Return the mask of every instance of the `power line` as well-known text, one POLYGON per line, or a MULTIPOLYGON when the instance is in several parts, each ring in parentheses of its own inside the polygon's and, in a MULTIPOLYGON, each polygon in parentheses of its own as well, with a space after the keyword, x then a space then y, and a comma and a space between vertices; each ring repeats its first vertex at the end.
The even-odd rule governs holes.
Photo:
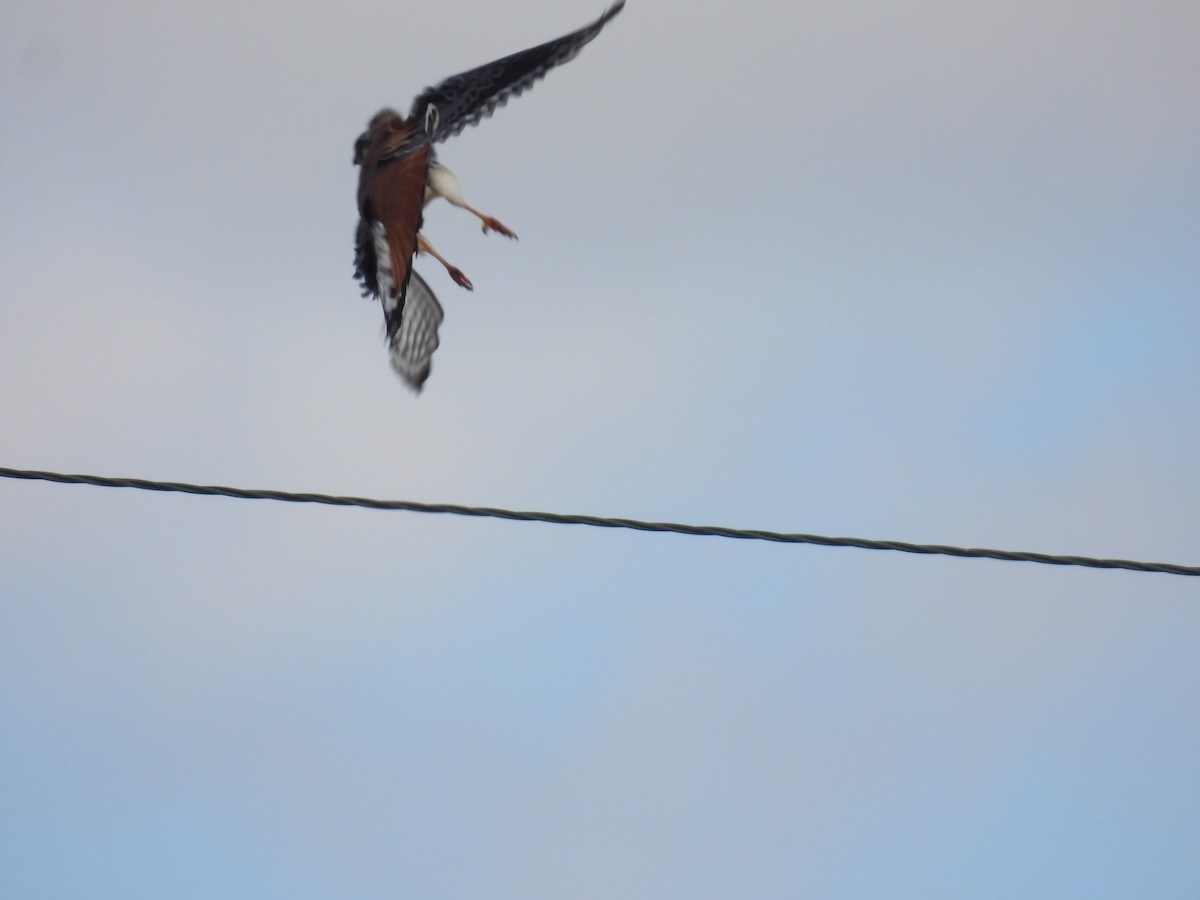
POLYGON ((1049 565, 1118 569, 1200 577, 1200 567, 1173 564, 962 547, 729 528, 582 515, 510 510, 497 508, 384 500, 347 496, 238 488, 196 484, 0 468, 0 477, 61 483, 254 499, 404 511, 637 530, 739 539, 904 552, 909 553, 1030 562, 1049 565))

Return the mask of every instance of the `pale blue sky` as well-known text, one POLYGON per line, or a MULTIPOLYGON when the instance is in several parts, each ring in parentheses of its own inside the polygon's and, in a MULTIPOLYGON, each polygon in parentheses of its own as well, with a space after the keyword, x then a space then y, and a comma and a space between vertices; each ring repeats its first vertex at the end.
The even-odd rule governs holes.
MULTIPOLYGON (((404 8, 387 3, 6 3, 0 42, 0 465, 1200 564, 1200 117, 1200 8, 1193 2, 680 4, 635 0, 577 60, 441 150, 472 202, 518 231, 519 244, 480 235, 473 218, 443 205, 427 210, 426 233, 476 283, 468 295, 425 259, 417 262, 448 312, 429 385, 415 398, 388 369, 379 312, 353 284, 354 138, 380 106, 405 106, 426 83, 584 25, 603 4, 529 0, 518 10, 467 0, 404 8)), ((1193 579, 0 481, 0 896, 18 898, 554 898, 1195 897, 1200 891, 1200 583, 1193 579)))

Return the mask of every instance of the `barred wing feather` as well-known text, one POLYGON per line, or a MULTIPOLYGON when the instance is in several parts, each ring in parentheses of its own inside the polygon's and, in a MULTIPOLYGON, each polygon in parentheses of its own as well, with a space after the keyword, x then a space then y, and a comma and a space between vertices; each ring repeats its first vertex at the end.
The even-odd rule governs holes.
POLYGON ((411 120, 424 124, 433 143, 441 142, 489 116, 512 97, 518 96, 547 74, 549 70, 574 58, 584 46, 596 37, 607 23, 622 10, 625 0, 619 0, 595 22, 567 35, 448 78, 436 86, 427 88, 415 99, 410 116, 411 120), (427 115, 432 107, 435 115, 427 115))

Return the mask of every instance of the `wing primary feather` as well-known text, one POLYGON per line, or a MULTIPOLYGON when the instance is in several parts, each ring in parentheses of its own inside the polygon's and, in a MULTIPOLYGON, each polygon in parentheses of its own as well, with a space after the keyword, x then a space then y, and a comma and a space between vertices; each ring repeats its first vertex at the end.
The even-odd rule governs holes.
POLYGON ((365 219, 360 219, 356 233, 355 248, 355 278, 360 282, 362 297, 378 297, 380 293, 378 283, 378 262, 374 240, 371 227, 365 219))
POLYGON ((623 9, 626 0, 618 0, 598 20, 576 31, 559 38, 450 77, 433 87, 426 88, 414 101, 409 119, 424 123, 429 106, 437 107, 433 130, 429 132, 429 139, 436 143, 458 134, 467 126, 477 124, 512 97, 518 96, 547 74, 549 70, 574 58, 584 46, 596 37, 608 22, 623 9))
POLYGON ((398 321, 403 312, 405 300, 405 293, 403 284, 397 289, 395 275, 395 269, 386 228, 382 222, 377 221, 372 224, 372 242, 376 266, 376 292, 381 299, 389 332, 393 330, 392 319, 398 321))

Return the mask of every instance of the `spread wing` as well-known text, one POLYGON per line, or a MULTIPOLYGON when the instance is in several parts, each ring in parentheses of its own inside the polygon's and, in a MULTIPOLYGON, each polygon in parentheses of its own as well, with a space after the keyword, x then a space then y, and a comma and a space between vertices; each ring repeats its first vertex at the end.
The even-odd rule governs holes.
POLYGON ((461 132, 466 126, 476 124, 510 99, 521 94, 554 67, 569 61, 588 43, 596 37, 607 23, 621 11, 626 0, 618 0, 594 23, 562 37, 448 78, 436 86, 427 88, 415 99, 409 119, 423 125, 435 144, 461 132))

